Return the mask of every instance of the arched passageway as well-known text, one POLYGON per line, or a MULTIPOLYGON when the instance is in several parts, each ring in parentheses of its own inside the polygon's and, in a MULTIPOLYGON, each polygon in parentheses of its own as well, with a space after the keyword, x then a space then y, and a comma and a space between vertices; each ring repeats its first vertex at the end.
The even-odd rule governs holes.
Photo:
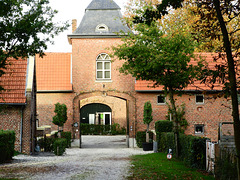
POLYGON ((90 124, 94 124, 99 125, 97 124, 106 125, 111 125, 112 123, 112 111, 110 107, 104 104, 98 103, 92 103, 84 106, 80 109, 80 119, 81 123, 90 124))

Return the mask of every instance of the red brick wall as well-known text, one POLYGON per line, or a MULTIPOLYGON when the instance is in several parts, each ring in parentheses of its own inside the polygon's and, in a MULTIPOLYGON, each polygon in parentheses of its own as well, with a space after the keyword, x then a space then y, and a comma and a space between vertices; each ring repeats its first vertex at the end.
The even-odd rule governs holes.
POLYGON ((11 130, 15 131, 16 135, 15 148, 15 150, 20 152, 22 150, 22 153, 30 154, 31 150, 31 145, 32 141, 31 134, 31 95, 27 93, 27 104, 24 106, 8 106, 4 107, 2 111, 0 113, 0 129, 7 130, 11 130), (20 142, 21 124, 21 119, 23 119, 22 124, 22 149, 20 147, 20 142), (23 107, 23 112, 22 110, 23 107))
POLYGON ((131 75, 124 75, 119 73, 119 69, 123 62, 118 60, 114 60, 111 64, 111 81, 107 82, 108 81, 102 82, 96 81, 96 59, 99 54, 104 53, 111 54, 111 50, 108 49, 114 45, 121 43, 121 39, 117 38, 107 38, 103 39, 72 39, 72 58, 73 68, 72 72, 73 76, 73 88, 76 95, 74 99, 74 122, 78 122, 80 117, 79 116, 79 102, 84 99, 88 99, 88 102, 84 104, 97 103, 102 103, 110 106, 112 110, 113 123, 116 122, 123 126, 127 127, 127 119, 126 110, 122 112, 122 109, 126 109, 126 103, 122 103, 121 107, 115 103, 115 105, 108 105, 111 101, 110 99, 114 97, 117 102, 118 98, 129 101, 129 112, 130 126, 135 126, 135 100, 134 96, 135 92, 134 86, 135 80, 131 75), (108 96, 105 98, 100 98, 107 101, 102 100, 96 101, 96 96, 108 96))
POLYGON ((0 113, 0 129, 5 130, 14 130, 16 134, 15 149, 16 151, 20 151, 20 136, 21 112, 21 106, 10 106, 6 107, 3 107, 3 109, 0 113))
MULTIPOLYGON (((204 135, 201 135, 205 137, 211 138, 212 141, 218 141, 218 132, 219 122, 227 122, 232 121, 231 112, 231 100, 223 98, 217 98, 216 100, 212 94, 204 94, 204 104, 195 104, 195 94, 187 93, 189 94, 184 94, 180 97, 181 96, 176 96, 175 98, 178 105, 185 103, 185 108, 186 106, 185 113, 186 111, 185 117, 189 124, 188 128, 186 129, 185 133, 191 135, 195 135, 195 129, 194 125, 203 124, 204 126, 204 135)), ((137 93, 136 97, 137 101, 137 131, 145 130, 146 126, 143 122, 143 114, 144 104, 146 101, 150 101, 152 105, 153 113, 153 121, 150 125, 150 129, 154 129, 154 123, 159 120, 165 120, 166 118, 168 108, 167 104, 163 105, 157 105, 157 97, 160 93, 137 93)))
POLYGON ((71 131, 72 124, 73 110, 73 93, 37 93, 37 118, 39 121, 39 126, 47 125, 51 126, 51 130, 57 130, 57 126, 52 123, 52 119, 55 114, 54 112, 55 108, 55 104, 59 102, 59 103, 64 104, 67 106, 67 113, 68 117, 67 121, 64 125, 64 130, 67 131, 71 131))
POLYGON ((74 92, 80 93, 78 92, 101 91, 105 91, 116 90, 122 92, 127 92, 134 93, 134 85, 135 79, 130 76, 131 75, 126 75, 120 74, 118 68, 122 65, 122 61, 117 60, 112 62, 111 69, 111 82, 96 82, 96 59, 99 54, 104 53, 110 54, 112 52, 108 48, 121 42, 120 38, 107 38, 103 39, 72 39, 72 48, 73 70, 73 84, 74 92), (102 86, 105 85, 105 87, 102 86))

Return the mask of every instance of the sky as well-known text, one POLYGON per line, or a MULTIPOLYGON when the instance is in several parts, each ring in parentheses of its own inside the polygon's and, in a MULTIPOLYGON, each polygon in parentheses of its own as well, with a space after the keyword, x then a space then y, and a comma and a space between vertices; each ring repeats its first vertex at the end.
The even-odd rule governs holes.
MULTIPOLYGON (((78 27, 84 15, 85 10, 92 0, 70 0, 64 1, 54 0, 50 0, 50 6, 54 9, 58 10, 58 12, 55 17, 54 21, 56 22, 65 21, 69 21, 70 27, 59 35, 54 38, 54 45, 48 44, 48 48, 45 52, 72 52, 72 48, 67 39, 67 35, 72 34, 72 29, 71 25, 72 19, 77 19, 77 25, 78 27)), ((126 4, 128 0, 114 0, 120 7, 122 10, 122 15, 124 12, 124 7, 126 4)))

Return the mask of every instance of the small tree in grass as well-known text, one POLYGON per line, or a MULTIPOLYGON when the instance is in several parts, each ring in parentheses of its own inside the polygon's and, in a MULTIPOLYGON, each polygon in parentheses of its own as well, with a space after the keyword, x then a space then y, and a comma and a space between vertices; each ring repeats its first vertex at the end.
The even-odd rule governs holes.
POLYGON ((149 142, 149 126, 153 119, 152 116, 152 107, 150 101, 147 101, 144 105, 144 115, 143 120, 144 124, 147 124, 146 138, 146 142, 149 142))
POLYGON ((55 110, 53 111, 57 114, 53 117, 53 121, 52 122, 56 125, 58 126, 58 130, 59 132, 59 127, 63 127, 64 124, 67 120, 67 108, 65 104, 56 103, 55 106, 55 110))

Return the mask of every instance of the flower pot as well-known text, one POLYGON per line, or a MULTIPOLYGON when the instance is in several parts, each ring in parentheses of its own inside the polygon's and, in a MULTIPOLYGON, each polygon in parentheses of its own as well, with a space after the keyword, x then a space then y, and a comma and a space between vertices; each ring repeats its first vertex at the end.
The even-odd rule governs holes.
POLYGON ((144 142, 142 143, 143 151, 152 151, 153 149, 153 143, 144 142))

